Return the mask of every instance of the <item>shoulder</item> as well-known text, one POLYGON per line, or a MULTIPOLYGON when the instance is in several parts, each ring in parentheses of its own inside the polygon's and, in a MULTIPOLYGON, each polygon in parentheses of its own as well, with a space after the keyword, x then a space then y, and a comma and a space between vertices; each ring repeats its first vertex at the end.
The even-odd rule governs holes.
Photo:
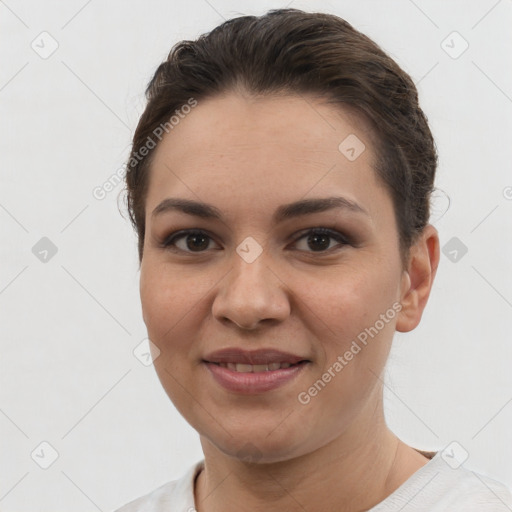
POLYGON ((439 491, 438 494, 433 496, 439 500, 447 510, 472 510, 480 512, 491 512, 508 511, 512 510, 512 495, 509 489, 504 484, 484 475, 470 469, 460 468, 456 470, 449 469, 455 472, 450 479, 448 474, 439 474, 440 478, 438 484, 435 488, 439 491))
POLYGON ((149 493, 129 502, 113 512, 153 512, 184 511, 194 510, 194 480, 200 470, 203 466, 204 461, 200 461, 191 466, 181 478, 167 482, 149 493))
POLYGON ((404 512, 510 512, 512 508, 512 495, 507 486, 489 477, 464 467, 453 468, 443 459, 441 451, 432 460, 414 474, 400 487, 385 500, 371 510, 375 512, 389 512, 397 510, 404 512))
POLYGON ((157 511, 169 509, 169 500, 172 499, 178 480, 167 482, 167 483, 155 489, 151 492, 132 501, 119 508, 114 512, 157 512, 157 511))

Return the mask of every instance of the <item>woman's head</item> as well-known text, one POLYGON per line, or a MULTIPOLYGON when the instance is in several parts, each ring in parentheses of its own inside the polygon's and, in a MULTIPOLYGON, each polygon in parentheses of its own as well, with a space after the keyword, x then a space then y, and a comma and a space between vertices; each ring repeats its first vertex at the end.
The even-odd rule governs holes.
POLYGON ((261 17, 248 16, 232 19, 194 41, 182 41, 172 49, 166 61, 160 64, 146 91, 148 102, 135 133, 126 176, 130 217, 138 236, 139 260, 143 256, 145 232, 145 205, 152 158, 163 135, 169 134, 196 103, 228 91, 244 89, 252 97, 289 94, 314 96, 354 112, 365 119, 371 129, 371 138, 376 154, 374 170, 392 197, 399 232, 401 256, 405 265, 408 249, 428 222, 430 194, 433 188, 437 159, 433 138, 424 115, 418 104, 417 91, 410 77, 371 40, 340 18, 329 14, 307 13, 293 9, 274 10, 261 17))
POLYGON ((239 457, 248 442, 255 446, 263 462, 283 460, 313 452, 343 435, 352 448, 381 423, 382 393, 380 378, 395 330, 408 331, 418 325, 430 291, 439 256, 436 230, 428 224, 428 197, 435 169, 435 156, 430 133, 416 102, 416 93, 410 80, 366 38, 334 16, 293 11, 278 11, 262 17, 229 21, 195 43, 183 43, 158 70, 149 87, 149 103, 136 131, 133 156, 137 161, 127 176, 133 219, 140 236, 142 310, 149 337, 160 351, 154 365, 166 393, 190 424, 202 435, 204 449, 239 457), (292 370, 261 369, 261 365, 294 360, 304 361, 292 370), (253 382, 256 374, 265 374, 261 380, 288 379, 265 391, 253 382), (257 365, 225 368, 219 350, 236 362, 257 365), (158 132, 161 137, 146 159, 138 160, 143 147, 148 148, 158 132))

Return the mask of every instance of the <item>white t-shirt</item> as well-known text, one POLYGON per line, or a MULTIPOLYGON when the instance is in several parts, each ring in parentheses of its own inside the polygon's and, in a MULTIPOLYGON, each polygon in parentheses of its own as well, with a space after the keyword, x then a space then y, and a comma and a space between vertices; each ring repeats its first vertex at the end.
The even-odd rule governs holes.
MULTIPOLYGON (((504 484, 460 466, 456 470, 449 466, 438 452, 429 462, 417 471, 394 492, 383 501, 367 512, 512 512, 512 494, 504 484)), ((133 501, 116 510, 115 512, 195 512, 194 493, 194 479, 203 467, 204 459, 191 466, 182 478, 166 483, 152 492, 133 501)))

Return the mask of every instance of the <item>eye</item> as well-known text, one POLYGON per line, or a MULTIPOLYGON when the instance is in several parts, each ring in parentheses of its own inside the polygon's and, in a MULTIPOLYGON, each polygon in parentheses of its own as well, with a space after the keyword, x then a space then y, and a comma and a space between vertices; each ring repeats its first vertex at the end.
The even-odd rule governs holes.
POLYGON ((297 239, 295 243, 296 243, 305 238, 306 240, 307 247, 313 247, 313 251, 308 251, 304 249, 298 249, 301 250, 305 250, 305 252, 329 252, 333 248, 329 246, 331 242, 329 239, 334 240, 341 246, 349 244, 349 240, 339 232, 324 228, 314 228, 309 230, 297 239))
MULTIPOLYGON (((194 253, 204 252, 209 248, 210 244, 213 240, 205 231, 199 230, 183 230, 170 235, 162 242, 161 247, 178 252, 194 253), (183 240, 181 246, 177 243, 183 240)), ((306 239, 307 247, 313 247, 313 250, 309 251, 306 249, 298 249, 307 252, 329 252, 333 249, 330 242, 334 240, 341 246, 350 244, 349 240, 339 232, 325 228, 312 228, 304 233, 293 242, 296 244, 303 239, 306 239)))
POLYGON ((211 237, 203 231, 199 230, 185 230, 173 234, 165 239, 161 245, 165 248, 176 251, 189 252, 204 252, 204 250, 208 248, 210 240, 212 241, 211 237), (185 239, 184 243, 180 247, 176 242, 181 239, 185 239))

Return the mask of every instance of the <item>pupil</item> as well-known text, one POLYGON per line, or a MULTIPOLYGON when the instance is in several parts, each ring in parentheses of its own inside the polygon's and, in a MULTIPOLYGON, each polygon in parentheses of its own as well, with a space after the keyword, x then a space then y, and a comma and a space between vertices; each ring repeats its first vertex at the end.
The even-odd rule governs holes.
MULTIPOLYGON (((329 247, 329 241, 330 237, 324 234, 313 234, 308 237, 308 243, 313 245, 313 250, 324 250, 329 247), (317 243, 323 240, 324 243, 317 243), (316 244, 316 249, 314 247, 316 244)), ((199 234, 190 235, 187 239, 187 244, 188 248, 192 250, 197 249, 204 249, 208 247, 207 237, 203 235, 199 234), (193 239, 192 243, 189 242, 193 239)))
POLYGON ((195 249, 200 249, 207 248, 208 244, 206 240, 207 237, 203 235, 199 234, 195 234, 193 235, 189 235, 188 239, 187 237, 187 242, 190 242, 191 239, 195 241, 191 244, 192 243, 187 243, 188 248, 192 250, 195 249), (201 243, 197 244, 195 243, 198 239, 203 241, 202 245, 201 243))
POLYGON ((323 240, 328 243, 321 244, 320 250, 325 249, 327 249, 329 245, 329 236, 328 236, 324 234, 313 234, 308 237, 308 243, 312 242, 314 245, 319 239, 323 239, 323 240))

